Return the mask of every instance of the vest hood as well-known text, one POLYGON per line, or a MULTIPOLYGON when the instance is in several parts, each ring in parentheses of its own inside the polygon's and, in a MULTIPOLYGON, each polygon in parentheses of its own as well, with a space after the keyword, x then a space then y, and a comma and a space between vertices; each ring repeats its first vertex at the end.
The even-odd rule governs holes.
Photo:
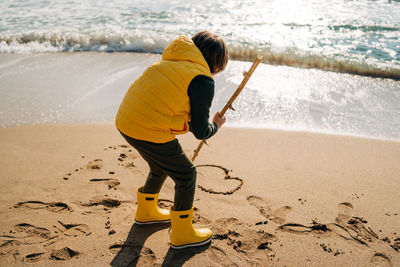
POLYGON ((167 46, 164 50, 162 54, 162 60, 181 61, 189 61, 200 64, 207 68, 209 72, 210 69, 200 50, 197 47, 192 40, 185 36, 180 35, 167 46))

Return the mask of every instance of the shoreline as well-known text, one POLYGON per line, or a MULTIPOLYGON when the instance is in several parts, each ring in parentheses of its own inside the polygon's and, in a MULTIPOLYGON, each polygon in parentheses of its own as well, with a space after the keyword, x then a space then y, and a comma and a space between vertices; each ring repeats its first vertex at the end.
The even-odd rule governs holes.
MULTIPOLYGON (((395 81, 400 81, 400 69, 395 67, 384 67, 373 64, 367 64, 364 62, 349 61, 337 59, 319 55, 310 56, 298 55, 291 55, 286 52, 274 53, 268 50, 260 53, 264 58, 261 63, 273 66, 287 67, 306 70, 316 70, 330 72, 338 74, 345 74, 376 79, 387 79, 395 81)), ((113 51, 89 50, 65 51, 50 51, 8 52, 0 52, 0 54, 23 55, 48 54, 71 54, 75 53, 112 54, 140 54, 156 56, 161 56, 162 51, 158 50, 154 51, 150 50, 130 50, 113 51)), ((237 53, 230 56, 229 60, 250 63, 252 63, 257 56, 259 56, 258 51, 249 51, 248 53, 232 50, 237 53)))
MULTIPOLYGON (((276 128, 284 130, 307 131, 322 133, 357 136, 380 139, 400 140, 396 105, 398 82, 385 79, 376 79, 316 70, 260 64, 243 91, 234 104, 236 111, 227 113, 227 119, 233 127, 262 126, 266 128, 276 128)), ((3 96, 0 101, 0 126, 60 123, 112 122, 124 95, 132 82, 152 63, 160 59, 160 55, 140 53, 84 53, 40 53, 32 55, 12 54, 0 54, 1 68, 0 90, 3 96)), ((250 63, 231 60, 224 72, 215 76, 215 93, 210 114, 220 111, 241 80, 241 73, 248 68, 250 63)))
MULTIPOLYGON (((288 132, 301 134, 322 135, 328 136, 361 139, 376 141, 391 142, 396 143, 400 143, 400 139, 391 139, 387 137, 378 137, 345 133, 330 132, 316 129, 309 129, 305 130, 299 129, 281 128, 277 127, 251 126, 229 125, 229 122, 225 122, 224 128, 243 130, 253 130, 279 132, 288 132)), ((86 125, 101 126, 108 126, 112 125, 114 128, 114 122, 105 121, 101 122, 70 122, 48 123, 28 124, 16 125, 12 125, 4 127, 0 127, 0 130, 5 129, 23 127, 37 127, 56 126, 82 126, 86 125)))
MULTIPOLYGON (((135 150, 129 147, 112 124, 50 124, 43 125, 0 128, 0 148, 3 154, 0 158, 1 188, 0 209, 3 219, 0 225, 1 236, 0 261, 5 264, 26 266, 34 262, 43 266, 61 265, 120 266, 132 261, 140 265, 182 264, 198 266, 239 265, 261 265, 269 263, 276 266, 295 265, 319 266, 324 265, 368 265, 395 266, 400 264, 400 212, 398 208, 400 187, 398 182, 400 150, 400 144, 396 142, 319 134, 257 129, 222 128, 201 150, 195 162, 198 171, 197 184, 214 194, 197 187, 195 197, 195 224, 210 227, 215 235, 210 247, 194 249, 182 254, 170 249, 168 227, 137 228, 133 223, 136 206, 135 190, 144 182, 149 168, 135 150)), ((161 205, 168 207, 172 206, 174 185, 168 178, 160 193, 161 205)), ((189 133, 178 138, 185 152, 190 155, 199 142, 189 133)))
POLYGON ((317 129, 309 129, 305 130, 299 129, 281 128, 277 127, 273 127, 267 128, 269 127, 247 126, 241 126, 229 125, 228 128, 247 129, 261 130, 272 131, 291 132, 303 134, 328 135, 327 136, 347 137, 351 138, 371 140, 384 141, 398 143, 400 143, 400 139, 391 139, 387 137, 377 137, 358 134, 342 133, 333 132, 325 131, 317 129))

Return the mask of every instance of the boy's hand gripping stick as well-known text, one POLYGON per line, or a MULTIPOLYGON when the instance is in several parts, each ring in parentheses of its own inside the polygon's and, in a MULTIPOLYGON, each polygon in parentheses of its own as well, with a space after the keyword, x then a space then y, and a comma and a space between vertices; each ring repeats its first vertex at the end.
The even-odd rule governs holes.
MULTIPOLYGON (((232 106, 232 104, 243 89, 247 83, 251 76, 254 71, 263 58, 262 56, 258 56, 255 60, 252 65, 248 71, 243 73, 244 77, 242 81, 238 87, 224 107, 221 111, 220 114, 221 118, 225 114, 228 109, 230 109, 234 110, 232 106)), ((194 153, 191 160, 194 161, 203 145, 205 142, 205 140, 202 140, 194 151, 194 153)))

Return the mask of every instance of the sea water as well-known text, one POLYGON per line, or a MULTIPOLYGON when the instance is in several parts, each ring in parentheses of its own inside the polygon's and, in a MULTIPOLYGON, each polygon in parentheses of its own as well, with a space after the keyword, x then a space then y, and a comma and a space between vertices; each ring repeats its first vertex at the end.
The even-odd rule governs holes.
MULTIPOLYGON (((229 46, 231 60, 226 71, 216 76, 216 92, 212 113, 220 108, 240 82, 242 71, 246 70, 256 55, 264 55, 264 61, 258 68, 243 93, 236 102, 236 111, 227 113, 230 126, 260 127, 315 131, 395 139, 400 139, 400 1, 341 1, 337 0, 325 1, 299 0, 277 1, 245 0, 209 1, 130 1, 126 0, 70 1, 18 0, 10 1, 2 0, 0 4, 0 53, 30 54, 91 51, 102 52, 134 52, 160 54, 168 43, 180 34, 190 36, 199 31, 206 29, 220 34, 229 46)), ((0 92, 3 96, 0 111, 1 126, 40 122, 83 121, 84 111, 74 108, 70 113, 75 115, 63 120, 56 116, 51 120, 11 118, 10 107, 4 99, 25 97, 0 80, 0 92)), ((97 117, 90 116, 91 121, 111 120, 116 113, 107 108, 108 112, 100 112, 97 117)), ((0 75, 4 80, 8 77, 6 73, 14 63, 8 60, 0 63, 0 75)), ((132 79, 140 75, 142 68, 130 74, 132 79)), ((43 103, 40 114, 48 113, 43 103)), ((116 99, 113 108, 118 106, 120 99, 116 99)))

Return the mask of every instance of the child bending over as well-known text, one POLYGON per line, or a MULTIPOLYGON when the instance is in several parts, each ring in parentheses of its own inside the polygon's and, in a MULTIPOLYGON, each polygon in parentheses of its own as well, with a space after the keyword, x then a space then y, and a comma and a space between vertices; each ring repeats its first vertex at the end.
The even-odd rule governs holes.
POLYGON ((150 171, 144 186, 139 188, 137 192, 137 208, 135 220, 135 224, 167 223, 171 221, 171 247, 177 249, 204 245, 211 241, 212 233, 210 229, 195 229, 192 224, 194 195, 196 182, 196 168, 183 151, 175 135, 191 131, 197 139, 207 139, 213 136, 224 123, 226 119, 217 112, 213 118, 213 122, 209 123, 209 111, 214 94, 214 84, 213 75, 224 70, 228 61, 228 49, 221 37, 207 31, 203 31, 196 34, 190 39, 184 36, 180 36, 169 44, 163 51, 161 60, 153 64, 130 86, 119 108, 116 118, 116 126, 128 143, 134 147, 149 165, 150 171), (159 208, 157 204, 159 192, 167 176, 171 177, 175 183, 174 205, 168 210, 159 208))

